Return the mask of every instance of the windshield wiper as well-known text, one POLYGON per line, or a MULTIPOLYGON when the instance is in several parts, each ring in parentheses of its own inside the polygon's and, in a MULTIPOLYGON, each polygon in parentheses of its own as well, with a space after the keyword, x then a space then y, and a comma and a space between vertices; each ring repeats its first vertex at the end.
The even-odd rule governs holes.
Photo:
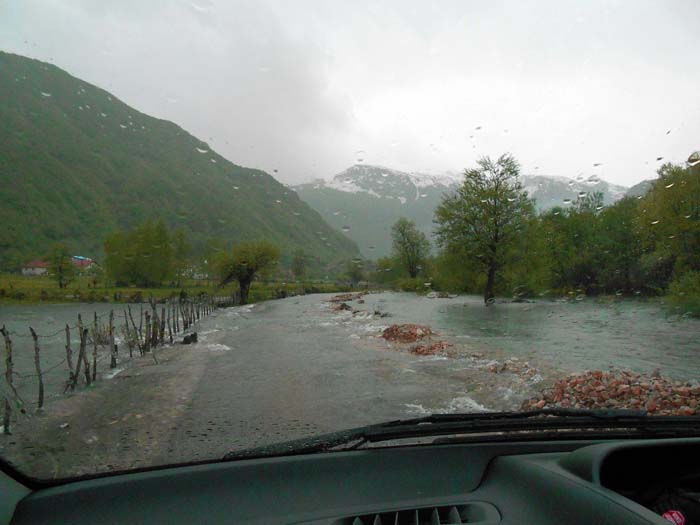
POLYGON ((230 452, 223 459, 240 459, 281 455, 291 455, 355 449, 367 443, 437 436, 496 433, 511 434, 520 432, 546 433, 549 438, 557 433, 568 436, 574 430, 583 437, 592 432, 597 433, 624 430, 670 435, 689 434, 700 435, 700 416, 648 416, 644 411, 628 410, 597 410, 556 408, 519 412, 491 412, 448 414, 434 414, 417 418, 398 420, 334 433, 251 449, 230 452))

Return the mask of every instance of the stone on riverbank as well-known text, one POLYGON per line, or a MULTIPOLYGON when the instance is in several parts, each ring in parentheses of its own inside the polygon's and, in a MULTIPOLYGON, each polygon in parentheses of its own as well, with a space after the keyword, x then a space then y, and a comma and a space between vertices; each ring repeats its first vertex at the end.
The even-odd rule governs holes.
POLYGON ((623 370, 607 372, 596 370, 577 374, 572 374, 558 381, 550 388, 545 389, 536 397, 524 401, 520 409, 527 410, 557 407, 595 409, 633 409, 645 411, 651 415, 700 415, 700 387, 662 377, 656 372, 650 376, 623 370))
POLYGON ((429 326, 414 324, 394 324, 384 330, 381 336, 388 341, 404 343, 411 343, 416 342, 433 333, 429 326))

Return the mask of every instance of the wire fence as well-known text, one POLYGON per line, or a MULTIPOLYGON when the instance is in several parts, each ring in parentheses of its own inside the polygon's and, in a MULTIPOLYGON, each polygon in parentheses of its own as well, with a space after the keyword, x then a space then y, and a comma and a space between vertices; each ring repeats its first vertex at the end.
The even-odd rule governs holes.
POLYGON ((113 370, 119 366, 125 366, 135 357, 150 356, 158 364, 158 348, 175 343, 175 338, 192 332, 198 322, 219 308, 240 304, 238 293, 230 296, 203 296, 189 300, 173 300, 158 304, 152 299, 146 304, 140 304, 137 313, 128 305, 119 311, 112 309, 99 313, 95 311, 90 318, 82 319, 79 313, 77 321, 49 333, 38 333, 29 325, 26 333, 20 332, 16 327, 12 330, 3 325, 0 331, 4 345, 4 380, 0 378, 0 401, 4 401, 2 432, 8 435, 20 416, 28 414, 28 407, 43 409, 46 389, 52 398, 92 385, 99 381, 105 370, 113 370))

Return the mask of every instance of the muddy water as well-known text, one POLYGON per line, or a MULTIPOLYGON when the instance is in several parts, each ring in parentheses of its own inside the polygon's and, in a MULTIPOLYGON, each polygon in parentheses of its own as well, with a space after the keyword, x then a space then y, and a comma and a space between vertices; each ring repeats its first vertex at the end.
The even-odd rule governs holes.
MULTIPOLYGON (((700 378, 700 322, 667 318, 657 305, 630 301, 608 305, 592 302, 563 303, 544 301, 531 304, 498 304, 487 310, 477 297, 430 299, 408 294, 385 293, 366 295, 363 302, 350 302, 355 311, 333 311, 326 295, 295 297, 249 306, 218 310, 198 324, 199 344, 165 349, 161 365, 137 362, 113 381, 103 380, 87 397, 78 409, 66 398, 39 419, 42 434, 37 433, 32 446, 42 448, 43 442, 61 445, 54 454, 59 474, 93 471, 98 464, 124 468, 218 458, 230 451, 382 421, 430 413, 513 409, 562 373, 615 366, 646 372, 659 368, 663 374, 682 379, 700 378), (431 339, 451 342, 450 356, 415 356, 404 347, 389 344, 379 336, 390 323, 427 323, 437 332, 431 339), (493 373, 492 368, 508 361, 524 373, 493 373), (132 450, 153 451, 132 456, 132 450)), ((91 311, 94 305, 2 308, 0 319, 17 331, 31 323, 40 333, 59 329, 80 311, 91 311)), ((17 349, 20 372, 32 372, 29 339, 17 349)), ((60 336, 46 344, 47 359, 64 357, 60 336)), ((12 447, 22 447, 23 439, 19 434, 12 447)))

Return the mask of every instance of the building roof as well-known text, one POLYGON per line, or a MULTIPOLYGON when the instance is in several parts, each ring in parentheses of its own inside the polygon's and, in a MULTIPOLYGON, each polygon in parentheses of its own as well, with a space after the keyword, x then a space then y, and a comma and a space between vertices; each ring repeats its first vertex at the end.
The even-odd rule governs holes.
POLYGON ((37 259, 29 262, 24 265, 23 264, 23 268, 49 268, 49 263, 46 262, 42 260, 37 259))

